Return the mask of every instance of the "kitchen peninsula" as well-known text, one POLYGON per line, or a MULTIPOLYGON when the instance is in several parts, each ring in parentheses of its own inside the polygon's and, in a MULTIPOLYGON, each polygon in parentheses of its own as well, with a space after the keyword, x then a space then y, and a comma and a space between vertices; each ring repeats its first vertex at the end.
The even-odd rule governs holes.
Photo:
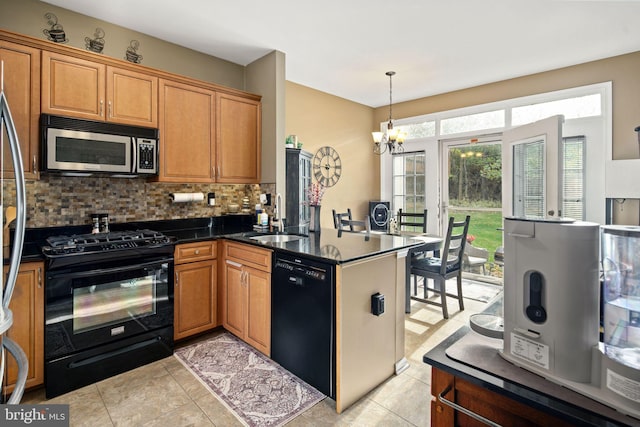
MULTIPOLYGON (((421 243, 410 238, 382 234, 344 233, 340 234, 334 229, 323 229, 302 239, 278 243, 261 243, 278 251, 335 265, 335 384, 336 411, 341 412, 391 376, 402 371, 408 366, 404 354, 405 272, 407 251, 421 243), (383 298, 383 312, 376 313, 374 303, 383 298)), ((239 241, 255 244, 254 233, 242 233, 226 237, 239 241)))

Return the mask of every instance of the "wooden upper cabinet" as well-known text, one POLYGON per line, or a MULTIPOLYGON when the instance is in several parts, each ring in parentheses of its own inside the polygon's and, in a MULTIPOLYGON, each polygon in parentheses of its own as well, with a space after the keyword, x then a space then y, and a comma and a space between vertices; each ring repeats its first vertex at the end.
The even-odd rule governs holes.
MULTIPOLYGON (((18 137, 25 175, 26 178, 37 178, 38 164, 40 97, 40 50, 5 41, 0 41, 0 59, 4 64, 4 90, 10 109, 18 137)), ((11 160, 7 134, 3 127, 4 163, 3 176, 7 178, 13 177, 13 166, 11 160)))
POLYGON ((216 169, 216 181, 222 183, 259 183, 261 175, 261 102, 237 96, 221 93, 217 94, 217 146, 216 169))
POLYGON ((105 99, 106 69, 105 65, 86 60, 50 52, 42 51, 42 113, 53 114, 95 120, 105 120, 105 99))
POLYGON ((125 124, 158 128, 158 78, 145 74, 113 67, 107 67, 107 120, 125 124))
POLYGON ((42 112, 52 114, 95 120, 150 127, 157 127, 158 123, 157 113, 158 109, 158 77, 106 65, 87 60, 51 52, 43 51, 42 58, 42 112))
POLYGON ((177 182, 213 182, 214 178, 215 140, 215 126, 214 122, 215 102, 215 92, 198 87, 161 79, 159 85, 159 126, 161 139, 160 146, 160 169, 158 177, 158 181, 177 182))

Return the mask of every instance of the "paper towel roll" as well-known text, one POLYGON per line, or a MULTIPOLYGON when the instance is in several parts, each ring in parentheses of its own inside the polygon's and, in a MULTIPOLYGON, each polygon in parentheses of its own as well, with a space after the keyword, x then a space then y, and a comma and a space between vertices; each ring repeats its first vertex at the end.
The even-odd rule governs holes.
POLYGON ((191 202, 204 201, 204 193, 200 192, 194 193, 170 193, 170 197, 174 203, 180 203, 191 202))

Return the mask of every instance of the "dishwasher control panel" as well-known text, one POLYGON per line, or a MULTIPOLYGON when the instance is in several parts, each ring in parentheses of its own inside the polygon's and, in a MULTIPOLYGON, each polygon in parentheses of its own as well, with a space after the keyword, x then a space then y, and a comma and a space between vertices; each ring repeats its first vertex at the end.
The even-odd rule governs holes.
POLYGON ((305 261, 297 259, 276 259, 275 268, 278 269, 283 269, 289 271, 292 275, 289 280, 293 282, 295 277, 299 278, 304 277, 308 277, 315 280, 324 281, 327 279, 328 272, 325 268, 317 267, 306 263, 305 261))

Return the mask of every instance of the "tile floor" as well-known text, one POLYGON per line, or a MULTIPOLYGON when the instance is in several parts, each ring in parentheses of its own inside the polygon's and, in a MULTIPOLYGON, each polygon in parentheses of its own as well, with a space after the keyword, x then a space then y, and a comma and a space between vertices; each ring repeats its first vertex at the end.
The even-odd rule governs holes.
MULTIPOLYGON (((43 388, 25 394, 22 403, 62 403, 70 405, 71 426, 111 427, 168 426, 240 426, 239 421, 173 356, 49 400, 45 400, 43 388)), ((450 318, 444 321, 439 307, 412 302, 412 313, 405 316, 405 338, 406 356, 411 366, 399 375, 390 378, 341 414, 335 413, 335 402, 328 397, 286 425, 290 426, 430 426, 430 388, 431 368, 422 361, 423 354, 459 328, 468 323, 469 316, 483 310, 487 304, 465 298, 465 310, 460 313, 456 299, 450 299, 449 304, 450 318)))

